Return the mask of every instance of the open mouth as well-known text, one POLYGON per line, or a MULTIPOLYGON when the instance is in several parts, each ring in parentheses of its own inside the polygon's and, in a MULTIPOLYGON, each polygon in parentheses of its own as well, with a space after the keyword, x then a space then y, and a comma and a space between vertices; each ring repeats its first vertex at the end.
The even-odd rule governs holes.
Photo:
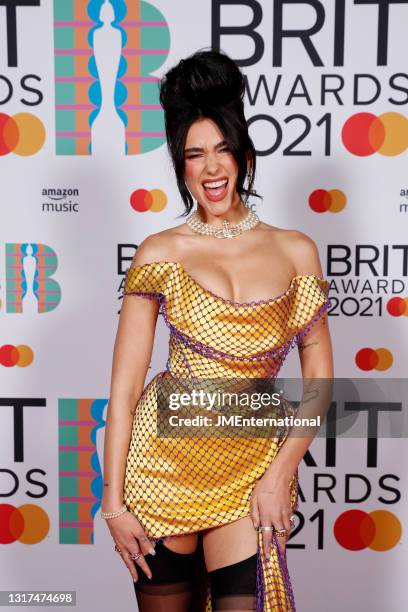
POLYGON ((226 195, 228 183, 228 178, 225 178, 212 181, 207 181, 203 182, 203 187, 209 199, 217 199, 215 200, 221 199, 226 195))

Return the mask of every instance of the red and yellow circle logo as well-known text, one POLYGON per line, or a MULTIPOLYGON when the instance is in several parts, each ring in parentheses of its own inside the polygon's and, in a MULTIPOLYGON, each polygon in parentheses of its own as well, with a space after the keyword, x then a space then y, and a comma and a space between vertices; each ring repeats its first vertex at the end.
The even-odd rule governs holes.
POLYGON ((336 520, 333 529, 335 538, 340 545, 347 550, 354 551, 362 550, 366 548, 381 552, 388 550, 396 546, 400 539, 402 534, 402 527, 400 522, 396 515, 388 511, 383 510, 379 510, 368 513, 360 510, 348 510, 341 514, 336 520))
POLYGON ((32 349, 26 345, 4 345, 0 347, 0 365, 7 367, 11 367, 15 366, 22 367, 26 367, 32 363, 34 356, 32 349))
POLYGON ((36 544, 44 539, 47 535, 49 531, 50 525, 48 514, 39 506, 32 504, 25 504, 18 507, 8 504, 0 504, 0 544, 9 544, 13 542, 18 541, 24 544, 36 544))
POLYGON ((365 371, 369 371, 374 369, 378 371, 383 371, 389 369, 393 362, 393 357, 391 352, 385 348, 379 348, 375 349, 366 347, 358 351, 355 357, 355 362, 357 367, 365 371))
POLYGON ((162 190, 158 189, 147 190, 143 189, 138 189, 131 194, 130 203, 133 209, 138 212, 152 211, 153 212, 159 212, 164 209, 167 203, 167 196, 162 190))
POLYGON ((23 156, 29 156, 35 154, 43 147, 46 136, 46 132, 43 124, 39 118, 30 113, 20 113, 10 116, 4 113, 0 113, 0 155, 5 155, 13 152, 18 155, 23 156))
POLYGON ((394 112, 388 112, 377 116, 371 113, 358 113, 351 116, 345 123, 342 130, 342 138, 345 148, 351 153, 358 156, 369 156, 376 152, 385 156, 395 156, 404 152, 408 146, 408 120, 404 115, 394 112))
POLYGON ((309 199, 309 205, 312 210, 317 213, 321 213, 328 212, 337 213, 343 210, 346 205, 347 200, 344 192, 338 189, 333 189, 328 191, 323 189, 317 189, 310 194, 309 199))
POLYGON ((386 307, 389 314, 396 317, 401 316, 408 316, 408 298, 403 298, 396 296, 397 297, 390 298, 387 303, 386 307))

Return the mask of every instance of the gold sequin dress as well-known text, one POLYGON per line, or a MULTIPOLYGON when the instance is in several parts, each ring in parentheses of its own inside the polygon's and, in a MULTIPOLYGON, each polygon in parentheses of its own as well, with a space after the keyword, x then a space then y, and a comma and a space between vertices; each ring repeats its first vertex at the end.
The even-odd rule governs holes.
MULTIPOLYGON (((157 541, 167 537, 187 534, 233 522, 250 514, 250 496, 256 483, 277 455, 286 437, 233 437, 220 439, 216 437, 160 437, 157 433, 157 385, 161 377, 204 378, 275 378, 290 349, 295 346, 329 307, 328 281, 313 274, 298 275, 293 278, 288 289, 282 295, 267 300, 239 303, 222 298, 202 286, 190 276, 179 262, 155 261, 127 269, 122 296, 138 295, 159 301, 159 312, 170 331, 168 356, 165 370, 158 373, 145 387, 136 407, 126 467, 123 499, 128 509, 138 518, 149 537, 157 541)), ((266 560, 263 552, 262 533, 258 531, 257 574, 257 612, 296 611, 285 555, 281 554, 274 534, 270 560, 266 560)), ((298 475, 297 470, 290 483, 290 498, 293 512, 298 508, 298 475)), ((212 612, 209 582, 202 610, 193 612, 212 612)))

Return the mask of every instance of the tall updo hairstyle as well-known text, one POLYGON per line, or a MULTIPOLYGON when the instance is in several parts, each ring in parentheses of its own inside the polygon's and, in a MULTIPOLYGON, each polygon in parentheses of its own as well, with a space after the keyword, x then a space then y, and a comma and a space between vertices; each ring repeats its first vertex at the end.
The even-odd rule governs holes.
POLYGON ((256 165, 256 155, 254 145, 249 135, 244 110, 244 99, 245 88, 243 75, 234 61, 221 51, 199 51, 184 59, 166 73, 160 82, 160 102, 164 110, 167 144, 175 172, 179 191, 185 206, 184 216, 191 212, 194 202, 184 180, 184 150, 188 131, 192 123, 201 118, 208 118, 214 121, 220 130, 238 166, 236 190, 246 204, 249 196, 259 197, 253 187, 256 165))

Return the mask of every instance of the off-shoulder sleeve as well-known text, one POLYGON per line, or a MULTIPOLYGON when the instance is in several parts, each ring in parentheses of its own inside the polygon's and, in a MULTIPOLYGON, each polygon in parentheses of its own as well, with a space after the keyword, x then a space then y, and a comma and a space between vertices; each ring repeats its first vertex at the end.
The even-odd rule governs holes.
POLYGON ((321 317, 330 306, 330 298, 328 297, 329 285, 330 282, 313 274, 297 276, 294 296, 289 321, 289 326, 299 342, 307 332, 308 333, 313 326, 321 317))
POLYGON ((169 276, 172 271, 172 262, 152 262, 131 267, 126 270, 123 292, 123 296, 130 295, 138 295, 152 299, 163 300, 166 296, 169 280, 169 276))

